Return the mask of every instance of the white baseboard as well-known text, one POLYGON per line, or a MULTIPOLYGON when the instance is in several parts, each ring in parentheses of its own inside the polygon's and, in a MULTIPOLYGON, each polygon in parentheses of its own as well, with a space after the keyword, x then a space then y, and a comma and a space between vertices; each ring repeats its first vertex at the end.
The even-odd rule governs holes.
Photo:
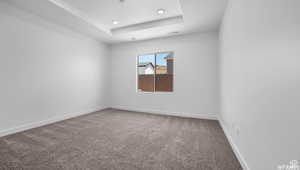
POLYGON ((250 170, 250 169, 247 163, 239 150, 232 137, 230 134, 229 130, 228 129, 225 124, 225 123, 222 118, 219 117, 218 119, 221 126, 225 134, 225 135, 227 138, 236 156, 241 165, 244 170, 250 170))
POLYGON ((133 108, 122 106, 114 106, 111 108, 115 109, 131 111, 137 112, 141 112, 153 114, 163 115, 174 116, 188 118, 204 119, 213 120, 218 120, 218 118, 216 114, 202 114, 191 113, 177 112, 156 110, 148 109, 133 108))
POLYGON ((83 111, 77 112, 69 114, 65 114, 44 120, 37 122, 30 123, 28 124, 22 125, 12 128, 0 131, 0 137, 1 137, 24 131, 35 128, 50 124, 68 119, 82 115, 83 115, 97 111, 103 110, 108 108, 106 107, 97 107, 95 108, 90 109, 83 111))

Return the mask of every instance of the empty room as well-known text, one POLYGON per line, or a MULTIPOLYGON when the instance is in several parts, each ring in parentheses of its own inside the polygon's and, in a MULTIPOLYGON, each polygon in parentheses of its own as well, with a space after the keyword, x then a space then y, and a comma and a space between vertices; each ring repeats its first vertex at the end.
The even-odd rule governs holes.
POLYGON ((0 170, 300 170, 300 0, 0 0, 0 170))

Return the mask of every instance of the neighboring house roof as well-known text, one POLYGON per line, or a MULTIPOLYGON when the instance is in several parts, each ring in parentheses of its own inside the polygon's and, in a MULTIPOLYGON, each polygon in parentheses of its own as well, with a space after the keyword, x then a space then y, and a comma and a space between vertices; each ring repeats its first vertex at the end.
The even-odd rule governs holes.
POLYGON ((144 63, 139 63, 138 68, 139 75, 140 74, 153 74, 154 72, 154 67, 152 63, 151 62, 148 62, 144 63))
POLYGON ((147 65, 151 65, 154 69, 154 64, 153 66, 152 62, 146 62, 142 63, 139 63, 138 67, 146 67, 147 65))

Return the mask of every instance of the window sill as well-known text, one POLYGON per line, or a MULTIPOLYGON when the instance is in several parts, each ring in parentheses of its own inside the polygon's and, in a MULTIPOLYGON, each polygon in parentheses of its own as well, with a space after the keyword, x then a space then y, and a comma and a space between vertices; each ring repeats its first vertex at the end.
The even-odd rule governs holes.
POLYGON ((171 94, 174 94, 174 91, 170 92, 147 92, 139 91, 136 93, 141 94, 169 94, 167 95, 171 94))

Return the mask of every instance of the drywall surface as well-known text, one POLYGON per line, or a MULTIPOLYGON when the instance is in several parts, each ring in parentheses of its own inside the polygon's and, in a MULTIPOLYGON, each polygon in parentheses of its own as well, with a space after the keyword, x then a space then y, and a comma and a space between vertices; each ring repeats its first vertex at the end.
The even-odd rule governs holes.
POLYGON ((111 82, 111 107, 133 110, 152 112, 182 114, 202 114, 215 115, 219 112, 218 103, 218 81, 217 74, 218 36, 217 32, 210 33, 194 34, 137 42, 112 45, 111 82), (161 52, 169 52, 174 51, 174 92, 168 93, 149 93, 137 92, 137 56, 150 53, 161 52))
POLYGON ((300 113, 300 47, 300 1, 296 0, 231 0, 225 15, 221 32, 221 58, 220 62, 221 84, 221 115, 234 140, 250 169, 255 170, 273 170, 282 165, 289 165, 291 160, 295 160, 300 161, 300 151, 299 147, 300 139, 300 113))
POLYGON ((99 42, 95 41, 64 28, 47 22, 36 16, 8 5, 1 1, 0 6, 0 111, 0 135, 16 131, 13 129, 19 129, 26 128, 29 124, 32 128, 36 123, 55 118, 61 118, 67 115, 77 113, 77 114, 105 108, 108 104, 106 100, 107 92, 108 59, 109 51, 107 46, 99 42))

